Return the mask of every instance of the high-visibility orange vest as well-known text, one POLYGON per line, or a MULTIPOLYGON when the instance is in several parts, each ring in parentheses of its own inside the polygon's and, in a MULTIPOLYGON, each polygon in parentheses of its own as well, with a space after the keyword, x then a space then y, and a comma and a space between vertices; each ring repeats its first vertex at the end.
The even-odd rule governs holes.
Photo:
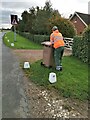
POLYGON ((62 34, 57 30, 53 31, 53 32, 50 36, 50 40, 53 45, 54 48, 57 48, 65 45, 62 34))

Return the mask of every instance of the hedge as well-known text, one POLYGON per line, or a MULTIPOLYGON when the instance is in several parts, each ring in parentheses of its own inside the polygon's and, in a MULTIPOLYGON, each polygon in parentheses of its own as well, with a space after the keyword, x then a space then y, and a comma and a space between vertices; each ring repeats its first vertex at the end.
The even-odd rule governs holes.
POLYGON ((49 41, 49 36, 45 35, 34 35, 34 40, 33 38, 34 42, 41 44, 41 42, 45 41, 49 41))
POLYGON ((34 41, 36 43, 41 44, 41 42, 45 41, 49 41, 49 36, 47 35, 35 35, 28 33, 22 32, 18 32, 20 35, 30 40, 30 41, 34 41))
POLYGON ((82 60, 83 62, 88 63, 88 49, 89 51, 88 47, 90 43, 90 27, 86 28, 83 34, 81 35, 83 36, 75 36, 73 41, 72 52, 73 56, 75 56, 82 60))

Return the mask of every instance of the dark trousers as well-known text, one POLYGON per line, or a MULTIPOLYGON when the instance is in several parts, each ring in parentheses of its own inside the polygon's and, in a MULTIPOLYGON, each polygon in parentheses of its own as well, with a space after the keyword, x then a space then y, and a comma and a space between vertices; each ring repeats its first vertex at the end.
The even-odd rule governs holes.
POLYGON ((55 64, 57 66, 62 66, 62 58, 64 51, 64 46, 57 48, 54 50, 54 54, 55 64))

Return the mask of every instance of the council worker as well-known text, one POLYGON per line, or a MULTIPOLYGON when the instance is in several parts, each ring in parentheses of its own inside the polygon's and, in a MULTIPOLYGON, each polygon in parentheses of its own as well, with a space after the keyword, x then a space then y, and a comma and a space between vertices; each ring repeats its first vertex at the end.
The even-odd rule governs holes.
POLYGON ((50 36, 50 41, 51 43, 54 48, 54 56, 55 62, 56 70, 61 71, 62 71, 62 58, 64 51, 64 45, 65 45, 62 34, 60 33, 57 26, 55 26, 52 28, 52 32, 50 36))

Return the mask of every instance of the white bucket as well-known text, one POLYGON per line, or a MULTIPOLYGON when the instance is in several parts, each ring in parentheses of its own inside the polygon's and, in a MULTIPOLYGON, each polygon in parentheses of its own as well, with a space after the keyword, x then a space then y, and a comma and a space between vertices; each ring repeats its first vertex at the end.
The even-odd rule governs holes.
POLYGON ((24 68, 30 68, 29 62, 24 62, 24 68))
POLYGON ((11 43, 11 46, 14 46, 14 43, 11 43))
POLYGON ((10 41, 8 40, 7 40, 8 42, 10 41))
POLYGON ((56 77, 56 73, 51 72, 49 75, 49 82, 51 83, 55 83, 57 81, 56 77))

